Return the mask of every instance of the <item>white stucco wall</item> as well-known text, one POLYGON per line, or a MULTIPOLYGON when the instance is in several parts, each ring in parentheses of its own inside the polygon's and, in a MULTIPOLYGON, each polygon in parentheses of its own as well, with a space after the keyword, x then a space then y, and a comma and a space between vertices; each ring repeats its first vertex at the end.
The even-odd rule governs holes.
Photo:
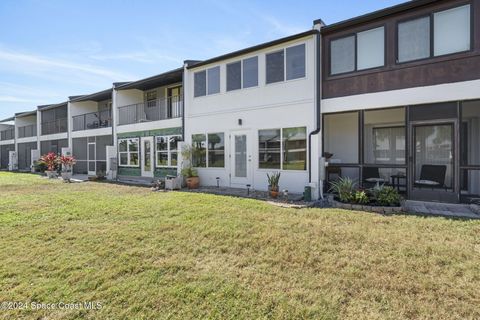
MULTIPOLYGON (((232 169, 232 149, 229 136, 240 131, 245 132, 250 136, 248 155, 251 159, 250 164, 252 172, 251 184, 253 188, 260 190, 267 190, 268 186, 266 174, 280 170, 259 168, 258 131, 264 129, 272 129, 296 127, 306 127, 308 144, 308 134, 315 130, 316 121, 315 88, 315 36, 307 37, 264 49, 209 65, 191 69, 186 69, 185 82, 185 143, 191 143, 191 134, 224 133, 225 137, 225 168, 198 168, 202 185, 216 186, 216 178, 220 177, 220 186, 245 187, 245 185, 237 185, 232 182, 230 176, 232 169), (266 75, 265 54, 302 43, 306 44, 306 74, 304 78, 270 84, 266 84, 266 75), (226 92, 226 64, 258 55, 258 87, 226 92), (220 93, 194 98, 193 79, 195 72, 203 70, 220 65, 220 93), (237 122, 242 119, 242 126, 237 122)), ((309 182, 309 171, 291 171, 283 170, 280 182, 280 188, 296 193, 301 193, 309 182)), ((318 159, 319 140, 314 138, 313 155, 312 159, 318 159)), ((311 173, 319 174, 316 168, 311 173)), ((316 167, 318 163, 312 163, 312 167, 316 167)))

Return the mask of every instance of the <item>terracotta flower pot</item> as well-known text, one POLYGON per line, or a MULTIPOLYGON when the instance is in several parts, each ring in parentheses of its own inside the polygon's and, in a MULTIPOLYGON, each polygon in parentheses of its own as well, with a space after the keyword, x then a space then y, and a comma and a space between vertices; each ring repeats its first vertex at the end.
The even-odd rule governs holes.
POLYGON ((188 177, 187 179, 186 177, 186 182, 188 189, 198 189, 199 187, 199 177, 188 177))
POLYGON ((278 197, 279 193, 279 191, 275 190, 270 190, 270 196, 275 199, 278 197))

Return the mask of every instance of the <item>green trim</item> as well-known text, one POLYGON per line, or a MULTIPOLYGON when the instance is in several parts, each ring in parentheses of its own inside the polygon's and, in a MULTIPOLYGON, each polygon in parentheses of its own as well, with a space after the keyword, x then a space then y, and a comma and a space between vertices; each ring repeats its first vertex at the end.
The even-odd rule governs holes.
POLYGON ((181 135, 182 133, 182 127, 175 127, 171 128, 168 128, 151 130, 143 131, 132 132, 122 133, 118 133, 117 136, 118 139, 132 138, 141 137, 157 136, 174 135, 181 135))
POLYGON ((154 176, 156 177, 163 178, 168 175, 178 176, 177 175, 177 168, 156 168, 154 172, 154 176))
POLYGON ((140 168, 124 167, 119 167, 118 170, 118 175, 127 176, 131 176, 140 177, 141 175, 141 170, 140 168))

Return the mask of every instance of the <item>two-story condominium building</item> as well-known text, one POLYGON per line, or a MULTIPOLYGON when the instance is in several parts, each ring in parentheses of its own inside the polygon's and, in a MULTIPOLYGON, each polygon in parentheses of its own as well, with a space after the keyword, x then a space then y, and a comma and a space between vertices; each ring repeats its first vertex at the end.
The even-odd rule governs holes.
POLYGON ((447 202, 467 202, 480 200, 480 1, 476 0, 416 0, 322 28, 322 90, 323 150, 329 158, 327 177, 332 180, 344 175, 356 179, 365 186, 371 186, 377 183, 391 183, 410 199, 447 202))
POLYGON ((112 88, 95 93, 81 96, 70 97, 69 106, 69 127, 71 131, 69 135, 69 145, 72 149, 72 154, 78 162, 74 167, 74 173, 79 174, 87 174, 93 176, 97 175, 106 176, 107 172, 107 146, 113 146, 113 135, 112 88))
POLYGON ((313 147, 309 145, 310 135, 317 130, 317 101, 316 88, 320 83, 317 78, 317 46, 320 37, 317 28, 309 31, 228 54, 185 67, 185 142, 194 146, 193 166, 198 170, 201 184, 207 186, 222 186, 268 190, 267 173, 281 172, 280 189, 295 193, 301 193, 310 181, 319 181, 316 177, 310 177, 311 168, 317 168, 319 144, 318 135, 314 137, 313 147))
POLYGON ((177 169, 178 141, 182 140, 183 132, 183 68, 179 68, 152 77, 128 83, 114 84, 113 96, 114 106, 114 134, 118 155, 117 161, 118 167, 117 173, 119 178, 124 179, 134 178, 152 180, 152 178, 164 177, 170 174, 177 175, 177 169))

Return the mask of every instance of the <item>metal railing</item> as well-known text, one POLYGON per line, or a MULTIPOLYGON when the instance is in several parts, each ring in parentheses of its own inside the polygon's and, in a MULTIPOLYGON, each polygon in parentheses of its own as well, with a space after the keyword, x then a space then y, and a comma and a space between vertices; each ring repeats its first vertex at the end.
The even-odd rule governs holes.
POLYGON ((119 125, 123 125, 130 124, 153 121, 177 118, 182 116, 183 105, 182 96, 172 96, 164 99, 154 100, 136 104, 124 106, 119 108, 119 125))
POLYGON ((21 138, 32 137, 37 136, 37 125, 35 124, 31 125, 29 125, 21 127, 18 127, 18 137, 21 138))
POLYGON ((72 117, 73 122, 73 126, 72 130, 77 131, 88 130, 102 128, 107 128, 112 126, 111 110, 105 110, 101 111, 89 113, 72 117))
POLYGON ((54 134, 59 133, 63 133, 68 131, 68 123, 67 118, 63 118, 47 122, 43 122, 41 125, 41 134, 44 135, 54 134))
POLYGON ((9 129, 5 130, 4 130, 0 132, 0 140, 11 140, 15 138, 15 132, 14 128, 9 129))

